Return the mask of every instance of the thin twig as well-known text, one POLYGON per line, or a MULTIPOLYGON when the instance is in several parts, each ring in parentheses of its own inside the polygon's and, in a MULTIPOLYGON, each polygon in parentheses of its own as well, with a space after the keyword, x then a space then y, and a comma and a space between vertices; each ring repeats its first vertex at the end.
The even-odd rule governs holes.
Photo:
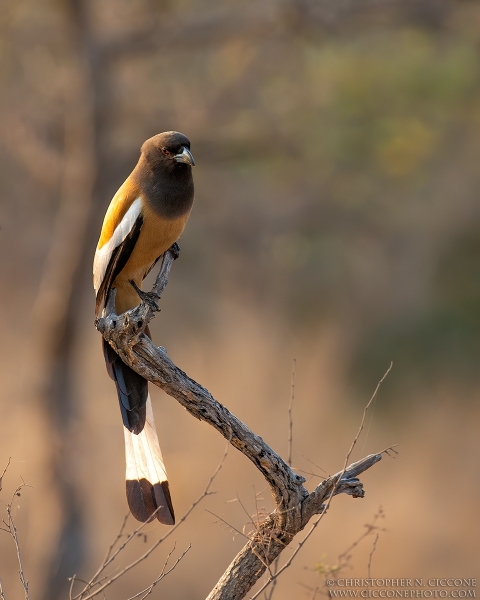
MULTIPOLYGON (((195 508, 206 496, 211 495, 210 488, 213 482, 223 466, 228 453, 228 445, 227 445, 223 456, 219 464, 210 478, 203 492, 192 504, 179 521, 162 537, 153 544, 146 552, 131 563, 122 569, 116 574, 110 578, 96 590, 86 596, 84 595, 92 588, 85 588, 81 593, 76 596, 74 600, 89 600, 97 595, 111 585, 111 584, 148 557, 154 550, 177 530, 180 525, 184 522, 195 508)), ((138 527, 122 546, 120 550, 118 549, 107 562, 109 565, 112 561, 125 546, 132 537, 137 534, 144 524, 138 527)), ((103 572, 104 568, 100 568, 97 573, 98 575, 103 572)))
MULTIPOLYGON (((328 588, 327 580, 333 575, 336 579, 343 570, 349 565, 351 558, 351 552, 368 536, 374 531, 378 532, 376 535, 377 539, 375 540, 374 547, 375 548, 380 532, 385 531, 385 530, 376 525, 379 518, 384 518, 384 513, 381 506, 378 511, 374 516, 372 522, 364 525, 367 531, 361 534, 348 548, 338 555, 338 563, 334 566, 325 565, 320 563, 317 567, 316 570, 324 575, 325 579, 324 588, 328 588)), ((374 550, 373 550, 370 556, 369 567, 370 568, 371 560, 374 550)), ((303 584, 301 584, 312 592, 314 588, 309 588, 303 584)), ((370 576, 370 570, 369 571, 369 578, 370 576)), ((328 592, 326 595, 330 595, 328 592)))
MULTIPOLYGON (((28 582, 25 576, 17 530, 12 513, 12 508, 15 497, 20 496, 20 493, 23 488, 28 487, 24 482, 22 485, 18 486, 14 492, 10 501, 6 509, 8 521, 3 521, 7 528, 7 532, 10 534, 14 541, 16 549, 18 565, 19 565, 19 577, 24 589, 25 600, 29 600, 29 595, 28 582)), ((2 478, 5 473, 10 463, 10 459, 3 473, 2 478)))
MULTIPOLYGON (((295 386, 296 364, 296 358, 293 359, 291 378, 291 387, 290 400, 288 409, 289 425, 287 453, 287 463, 291 468, 292 464, 293 433, 293 415, 292 413, 295 396, 295 386)), ((273 564, 273 573, 272 569, 268 568, 269 574, 272 581, 272 585, 268 593, 265 591, 265 600, 272 600, 273 594, 274 594, 277 582, 276 575, 278 573, 279 563, 279 557, 277 557, 273 564)))
POLYGON ((11 457, 9 457, 7 464, 4 469, 1 476, 0 477, 0 491, 2 491, 3 479, 11 463, 11 457))
POLYGON ((376 397, 380 387, 390 372, 393 366, 393 360, 389 366, 387 370, 383 376, 377 384, 373 394, 366 406, 365 406, 360 426, 358 431, 347 454, 345 461, 345 470, 347 465, 354 448, 363 429, 367 412, 372 403, 376 397))
MULTIPOLYGON (((89 581, 84 589, 78 594, 72 600, 82 599, 85 594, 96 584, 99 577, 103 572, 115 559, 118 555, 138 534, 147 524, 151 522, 151 518, 148 521, 144 522, 139 526, 130 534, 127 537, 123 544, 119 546, 113 555, 109 556, 114 546, 120 538, 120 534, 119 533, 110 546, 103 562, 94 575, 89 581)), ((127 519, 125 517, 119 532, 122 532, 127 519)), ((161 507, 158 507, 152 514, 153 518, 161 507)))
POLYGON ((377 531, 380 529, 376 523, 384 515, 382 507, 380 507, 375 515, 373 515, 373 519, 372 523, 367 523, 365 526, 367 530, 358 537, 348 548, 338 555, 338 562, 341 566, 345 565, 348 561, 348 554, 358 546, 360 542, 370 535, 373 531, 377 531))
POLYGON ((296 360, 294 357, 291 378, 291 390, 290 401, 288 410, 289 420, 289 432, 288 443, 287 462, 290 467, 292 466, 292 454, 293 432, 293 424, 292 411, 295 394, 295 384, 296 364, 296 360))
POLYGON ((71 584, 70 582, 69 595, 69 600, 72 600, 73 586, 76 578, 76 574, 75 574, 70 578, 71 584))
MULTIPOLYGON (((236 497, 237 501, 241 507, 248 519, 250 519, 251 520, 247 522, 247 525, 250 524, 255 528, 256 528, 259 522, 259 521, 258 517, 254 522, 253 518, 248 512, 246 508, 240 498, 237 492, 236 493, 236 497)), ((258 516, 258 512, 257 515, 258 516)))
POLYGON ((347 469, 348 462, 354 448, 363 429, 366 416, 369 407, 375 398, 380 387, 392 368, 394 362, 391 362, 387 370, 378 383, 372 396, 365 407, 359 429, 346 456, 344 466, 342 471, 336 479, 334 486, 322 511, 314 522, 304 538, 298 545, 286 563, 279 569, 274 578, 270 578, 249 600, 255 600, 272 582, 275 579, 290 566, 293 560, 303 546, 312 534, 327 511, 338 487, 347 469))
MULTIPOLYGON (((260 530, 260 519, 258 513, 258 509, 256 506, 256 511, 257 519, 258 520, 254 521, 252 516, 250 515, 237 494, 237 499, 240 505, 247 516, 251 520, 250 522, 256 534, 258 534, 260 530)), ((272 574, 268 560, 267 556, 268 552, 268 548, 263 547, 263 558, 257 555, 272 577, 272 574)), ((252 532, 252 536, 248 536, 249 540, 253 539, 254 536, 252 532)), ((270 538, 269 541, 270 544, 270 538)))
POLYGON ((274 561, 273 572, 269 569, 269 572, 272 579, 272 584, 269 591, 265 590, 264 596, 266 600, 271 600, 276 588, 277 582, 278 581, 276 576, 278 572, 279 564, 279 557, 276 557, 278 558, 274 561))
POLYGON ((166 570, 167 565, 171 556, 175 549, 176 545, 174 545, 173 549, 169 552, 162 568, 162 570, 158 577, 153 581, 151 585, 135 595, 127 599, 130 600, 134 600, 140 596, 141 596, 140 600, 143 600, 152 593, 153 588, 165 577, 176 568, 176 567, 186 554, 191 548, 191 543, 189 545, 175 562, 170 569, 166 570))
POLYGON ((305 536, 301 542, 299 543, 290 557, 286 562, 277 572, 274 579, 268 580, 257 592, 257 593, 251 596, 250 600, 255 600, 274 580, 278 578, 280 574, 288 568, 300 550, 309 538, 317 526, 326 510, 324 510, 316 519, 313 523, 310 529, 305 536))
MULTIPOLYGON (((259 525, 260 521, 258 510, 258 505, 256 511, 257 517, 257 521, 254 521, 252 516, 248 512, 246 508, 240 499, 238 493, 236 496, 236 500, 240 505, 246 515, 250 520, 247 524, 251 524, 254 530, 255 534, 258 534, 260 529, 259 525)), ((204 510, 209 513, 216 518, 221 521, 228 527, 233 531, 244 537, 249 541, 253 540, 255 536, 253 531, 251 535, 241 531, 226 521, 226 520, 212 512, 207 509, 204 510)), ((257 554, 257 556, 262 563, 265 567, 270 573, 272 575, 268 561, 267 556, 267 550, 264 546, 263 551, 263 558, 257 554)))
MULTIPOLYGON (((259 512, 258 501, 258 496, 261 492, 257 493, 254 484, 253 486, 254 490, 255 502, 255 506, 256 520, 254 524, 257 535, 260 533, 261 525, 261 518, 260 513, 264 514, 264 509, 259 512)), ((256 554, 259 559, 268 571, 271 577, 273 576, 267 556, 269 548, 265 548, 265 545, 263 545, 263 558, 256 554)), ((271 542, 271 537, 269 537, 268 547, 271 542)), ((275 571, 275 564, 274 566, 274 573, 275 571)))
POLYGON ((371 553, 370 553, 368 565, 368 577, 370 580, 371 576, 371 568, 372 558, 374 553, 376 549, 376 547, 379 537, 379 533, 377 533, 376 536, 371 553))
POLYGON ((5 598, 2 582, 0 578, 0 596, 1 600, 6 600, 6 596, 5 598))
MULTIPOLYGON (((237 492, 237 500, 246 515, 250 519, 247 523, 247 525, 250 524, 257 535, 259 533, 260 525, 260 520, 257 505, 256 508, 256 514, 257 518, 255 521, 253 518, 248 512, 237 492)), ((262 562, 271 575, 272 575, 269 563, 267 557, 267 549, 263 548, 264 552, 264 558, 258 557, 262 562)), ((247 535, 246 538, 250 540, 254 537, 252 532, 251 536, 247 535)))
POLYGON ((301 456, 303 457, 313 465, 325 473, 326 473, 327 476, 329 476, 326 470, 320 466, 316 464, 316 463, 306 456, 304 455, 301 456))
POLYGON ((318 478, 325 480, 327 477, 325 476, 316 474, 310 471, 308 471, 301 469, 297 469, 298 472, 318 478))
POLYGON ((385 453, 388 456, 392 458, 396 458, 396 454, 397 456, 399 454, 397 450, 393 449, 399 445, 397 444, 395 444, 381 451, 381 453, 385 453))
POLYGON ((251 538, 246 534, 236 528, 221 517, 211 511, 207 509, 204 510, 207 512, 223 523, 230 529, 251 542, 251 538))
POLYGON ((118 541, 124 535, 123 533, 128 519, 131 513, 129 511, 125 516, 117 536, 108 549, 104 559, 104 563, 109 560, 112 551, 118 541))
MULTIPOLYGON (((259 498, 258 499, 259 494, 263 494, 264 489, 256 493, 256 489, 254 483, 253 485, 255 501, 255 506, 257 523, 260 523, 260 514, 264 515, 265 517, 265 509, 266 508, 262 507, 259 512, 258 502, 259 498)), ((259 499, 261 499, 263 502, 264 498, 263 497, 259 499)))

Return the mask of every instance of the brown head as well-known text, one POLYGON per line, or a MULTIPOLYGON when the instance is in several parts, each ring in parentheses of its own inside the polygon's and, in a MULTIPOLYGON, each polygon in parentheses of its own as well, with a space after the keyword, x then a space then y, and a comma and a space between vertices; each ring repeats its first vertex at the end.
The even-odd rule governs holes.
POLYGON ((141 148, 141 157, 132 175, 142 191, 144 198, 155 211, 163 217, 174 219, 183 215, 190 210, 193 203, 194 191, 192 173, 192 168, 195 164, 190 148, 190 140, 180 132, 171 131, 158 134, 145 141, 141 148))
POLYGON ((145 141, 141 148, 142 155, 150 166, 154 168, 162 167, 170 170, 176 167, 177 164, 183 165, 196 166, 190 150, 190 140, 180 132, 171 131, 158 134, 145 141))

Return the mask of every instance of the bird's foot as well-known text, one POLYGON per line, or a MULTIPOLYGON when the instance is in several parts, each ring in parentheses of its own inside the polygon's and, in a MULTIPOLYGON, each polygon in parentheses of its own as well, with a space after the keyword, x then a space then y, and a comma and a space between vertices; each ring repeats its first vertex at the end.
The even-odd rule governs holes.
POLYGON ((138 295, 143 303, 147 305, 154 311, 159 311, 160 309, 158 302, 160 296, 152 292, 146 292, 140 289, 133 280, 130 280, 130 283, 135 290, 138 295))
POLYGON ((180 247, 178 243, 177 242, 173 242, 175 243, 169 249, 173 256, 175 260, 179 257, 180 251, 180 247))

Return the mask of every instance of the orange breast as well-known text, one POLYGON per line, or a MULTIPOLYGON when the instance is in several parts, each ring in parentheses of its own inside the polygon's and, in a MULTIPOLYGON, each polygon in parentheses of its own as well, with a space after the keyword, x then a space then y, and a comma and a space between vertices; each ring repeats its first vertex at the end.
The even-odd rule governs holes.
POLYGON ((180 236, 185 226, 189 216, 189 212, 177 219, 170 220, 159 216, 144 202, 143 211, 144 222, 139 237, 130 257, 125 266, 115 279, 113 286, 117 288, 116 303, 116 312, 120 314, 139 304, 140 299, 129 281, 134 280, 138 287, 141 287, 142 281, 146 273, 157 258, 167 250, 180 236))

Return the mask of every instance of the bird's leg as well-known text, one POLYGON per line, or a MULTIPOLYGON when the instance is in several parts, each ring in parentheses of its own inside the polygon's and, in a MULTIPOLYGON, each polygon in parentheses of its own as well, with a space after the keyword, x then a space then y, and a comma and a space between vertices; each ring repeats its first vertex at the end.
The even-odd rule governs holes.
POLYGON ((140 289, 137 285, 133 280, 128 280, 140 298, 142 302, 149 306, 153 311, 159 311, 160 309, 158 303, 160 296, 152 292, 146 292, 140 289))
POLYGON ((115 314, 116 310, 115 302, 116 298, 116 288, 111 288, 108 293, 107 300, 105 304, 104 314, 106 315, 115 314))

